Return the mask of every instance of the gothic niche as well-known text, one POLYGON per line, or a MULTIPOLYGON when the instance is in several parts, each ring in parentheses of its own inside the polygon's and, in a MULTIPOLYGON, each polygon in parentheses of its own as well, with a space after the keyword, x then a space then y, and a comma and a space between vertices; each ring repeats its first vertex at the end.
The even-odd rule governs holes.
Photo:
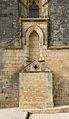
POLYGON ((32 18, 38 18, 39 16, 39 7, 36 3, 34 0, 31 6, 29 6, 29 17, 32 18))
POLYGON ((39 53, 39 36, 37 32, 35 31, 34 31, 30 34, 29 39, 29 53, 30 59, 34 60, 35 59, 39 59, 40 54, 39 53))
POLYGON ((23 1, 24 0, 19 0, 19 6, 18 4, 19 12, 19 17, 28 18, 39 18, 39 2, 40 1, 36 0, 31 1, 33 0, 29 0, 23 1))
POLYGON ((43 40, 43 33, 41 29, 37 26, 32 26, 27 30, 26 35, 26 41, 27 51, 27 55, 28 59, 33 60, 31 61, 38 60, 39 60, 43 58, 42 52, 43 40))

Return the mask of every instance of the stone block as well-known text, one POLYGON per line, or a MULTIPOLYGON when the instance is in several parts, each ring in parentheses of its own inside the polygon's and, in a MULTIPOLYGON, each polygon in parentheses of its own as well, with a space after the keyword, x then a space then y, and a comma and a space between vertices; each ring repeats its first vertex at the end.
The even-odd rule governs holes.
POLYGON ((49 73, 45 72, 37 73, 33 72, 35 73, 20 73, 19 82, 20 82, 19 85, 19 91, 20 89, 19 94, 19 107, 25 109, 37 109, 37 108, 41 109, 49 107, 53 107, 53 100, 52 89, 53 91, 52 83, 52 74, 49 80, 49 73), (51 81, 49 81, 50 79, 51 81))

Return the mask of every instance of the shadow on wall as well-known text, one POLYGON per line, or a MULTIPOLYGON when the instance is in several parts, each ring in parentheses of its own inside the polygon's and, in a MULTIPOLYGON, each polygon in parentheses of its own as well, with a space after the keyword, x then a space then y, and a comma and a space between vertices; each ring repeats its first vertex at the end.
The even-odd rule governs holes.
POLYGON ((11 78, 4 79, 6 78, 4 77, 5 78, 1 80, 3 81, 0 81, 0 91, 1 89, 0 96, 1 94, 0 101, 0 108, 5 108, 18 107, 19 105, 19 75, 16 71, 16 73, 12 74, 11 78))
POLYGON ((5 63, 4 54, 4 50, 2 49, 0 49, 0 70, 4 68, 4 61, 5 63))
MULTIPOLYGON (((20 68, 13 72, 13 71, 9 73, 11 73, 11 77, 10 74, 6 76, 6 74, 3 78, 4 72, 2 72, 2 74, 0 76, 2 75, 2 79, 0 81, 0 96, 1 94, 0 101, 0 108, 5 108, 18 107, 19 105, 19 72, 21 72, 23 68, 23 66, 20 67, 20 68)), ((5 72, 7 73, 6 70, 5 72)))
POLYGON ((54 105, 55 107, 58 106, 64 106, 69 104, 69 80, 65 79, 63 79, 63 77, 58 74, 54 74, 53 77, 53 92, 54 98, 53 96, 54 101, 54 105))

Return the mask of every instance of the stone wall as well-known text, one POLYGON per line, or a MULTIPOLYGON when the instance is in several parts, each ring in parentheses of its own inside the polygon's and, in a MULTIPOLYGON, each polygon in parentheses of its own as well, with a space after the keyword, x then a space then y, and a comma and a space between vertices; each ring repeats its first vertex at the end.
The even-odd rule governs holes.
MULTIPOLYGON (((19 50, 15 50, 7 49, 9 50, 3 49, 1 47, 0 52, 0 107, 11 107, 18 106, 19 102, 19 74, 26 63, 26 57, 25 48, 23 47, 24 48, 19 50)), ((53 79, 54 77, 53 84, 54 88, 53 92, 54 96, 54 102, 55 106, 62 105, 68 105, 69 103, 69 50, 65 49, 59 50, 46 50, 43 45, 43 55, 47 65, 53 72, 53 79)), ((57 44, 65 45, 69 45, 69 33, 68 27, 69 23, 68 16, 68 11, 69 1, 67 0, 60 1, 58 0, 52 0, 50 5, 51 5, 50 10, 51 12, 49 13, 50 21, 50 28, 49 35, 50 45, 59 45, 57 44)), ((5 42, 3 41, 10 41, 10 39, 14 40, 14 41, 18 39, 18 29, 17 25, 18 21, 18 7, 17 0, 0 0, 0 41, 1 45, 8 45, 3 43, 5 42)), ((13 41, 11 45, 15 44, 13 43, 13 41)))
POLYGON ((48 9, 50 21, 49 26, 49 44, 50 46, 53 45, 51 46, 58 45, 60 46, 61 45, 65 46, 63 45, 69 45, 69 16, 68 18, 69 14, 69 1, 67 0, 49 0, 49 11, 48 9))
POLYGON ((54 75, 53 76, 54 80, 53 81, 54 91, 53 89, 54 97, 54 104, 58 106, 59 105, 65 105, 69 104, 69 85, 68 87, 69 83, 69 50, 50 50, 46 51, 48 52, 46 59, 46 63, 51 70, 52 70, 54 75))
POLYGON ((15 107, 19 105, 19 100, 18 102, 19 98, 19 93, 18 95, 19 89, 19 73, 24 64, 24 55, 23 51, 17 50, 0 50, 0 105, 1 109, 3 107, 15 107))
MULTIPOLYGON (((25 63, 26 59, 25 55, 26 56, 24 49, 22 50, 0 50, 0 107, 11 107, 18 106, 19 102, 18 103, 19 97, 18 97, 19 95, 19 72, 21 72, 23 68, 26 64, 25 63)), ((53 89, 54 101, 55 106, 68 105, 69 103, 69 51, 67 50, 46 50, 48 51, 44 51, 44 56, 47 66, 52 70, 54 75, 53 76, 54 80, 53 81, 54 91, 53 89)))
POLYGON ((17 0, 10 0, 12 1, 8 0, 0 0, 0 46, 10 46, 8 45, 13 46, 19 45, 18 44, 18 4, 17 0))
MULTIPOLYGON (((49 10, 48 8, 50 21, 49 24, 50 22, 49 29, 49 43, 50 47, 52 45, 63 45, 68 46, 69 44, 69 29, 68 31, 69 20, 68 15, 69 9, 68 5, 69 7, 69 1, 67 0, 60 1, 58 0, 50 0, 49 3, 49 10)), ((18 4, 17 0, 0 0, 0 46, 5 46, 9 45, 13 46, 14 44, 14 46, 18 45, 18 4)))

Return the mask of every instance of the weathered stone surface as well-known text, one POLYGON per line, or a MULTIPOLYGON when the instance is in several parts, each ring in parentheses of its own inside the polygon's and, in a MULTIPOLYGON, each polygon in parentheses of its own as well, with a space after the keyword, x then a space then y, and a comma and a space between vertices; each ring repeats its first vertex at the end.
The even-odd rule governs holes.
MULTIPOLYGON (((30 72, 30 68, 29 71, 22 73, 20 73, 19 82, 20 82, 19 85, 19 91, 20 89, 19 94, 19 107, 25 109, 35 109, 39 108, 37 109, 42 109, 50 107, 53 107, 53 95, 51 94, 53 94, 52 90, 53 92, 52 81, 53 83, 52 78, 52 72, 51 72, 47 70, 48 71, 44 71, 36 70, 38 69, 32 70, 30 72)), ((34 62, 33 66, 35 64, 34 62)))
MULTIPOLYGON (((26 63, 27 55, 26 43, 24 41, 25 41, 26 31, 28 27, 29 29, 30 24, 27 22, 23 30, 24 30, 24 34, 22 35, 23 41, 26 44, 23 44, 23 49, 15 49, 7 50, 2 48, 1 50, 0 48, 0 107, 10 107, 19 106, 19 72, 22 71, 23 67, 27 65, 26 63)), ((53 90, 54 102, 55 106, 65 105, 69 105, 69 51, 68 49, 54 50, 47 49, 47 47, 48 41, 47 44, 43 44, 42 47, 42 55, 45 60, 46 65, 53 71, 54 75, 53 77, 54 79, 53 85, 54 91, 53 90)), ((50 0, 51 6, 49 11, 50 11, 49 15, 50 19, 50 29, 49 33, 50 39, 48 40, 50 43, 50 45, 69 45, 69 32, 68 28, 69 24, 68 15, 69 7, 69 1, 67 0, 60 1, 58 0, 50 0)), ((18 32, 17 28, 18 24, 18 7, 17 0, 0 0, 0 41, 2 43, 1 41, 7 41, 7 43, 11 39, 15 41, 18 37, 18 32)), ((40 24, 39 27, 43 29, 44 33, 44 38, 47 32, 46 31, 46 24, 41 22, 38 23, 40 24)), ((35 22, 35 25, 39 26, 37 25, 39 24, 35 22)), ((44 39, 43 39, 44 41, 48 39, 44 39)), ((14 43, 10 44, 13 45, 14 43)), ((32 26, 32 23, 31 24, 32 26)))
MULTIPOLYGON (((0 87, 1 93, 4 91, 4 97, 2 101, 1 99, 3 98, 1 97, 0 101, 0 107, 11 107, 18 106, 19 101, 18 100, 19 87, 18 80, 19 76, 18 75, 19 71, 21 71, 26 64, 25 62, 26 58, 25 49, 23 50, 1 50, 0 53, 0 65, 1 63, 0 68, 0 87), (10 88, 8 87, 5 88, 5 90, 3 88, 2 90, 3 84, 4 86, 6 81, 9 81, 10 88), (9 96, 8 100, 5 100, 5 93, 8 93, 9 95, 9 96), (16 100, 17 98, 17 102, 16 100)), ((43 53, 45 60, 46 63, 49 68, 53 71, 54 75, 54 89, 53 93, 54 97, 54 102, 55 106, 58 105, 56 106, 64 105, 68 105, 69 103, 69 88, 68 84, 69 80, 69 51, 67 50, 49 50, 45 51, 45 49, 43 49, 43 53)), ((1 94, 1 96, 2 96, 2 94, 1 94)))
POLYGON ((49 33, 49 43, 50 47, 51 45, 55 46, 53 45, 60 45, 58 46, 63 45, 69 45, 69 16, 68 18, 69 14, 69 1, 67 0, 50 0, 49 3, 49 16, 50 20, 49 33))
POLYGON ((8 48, 8 45, 13 46, 15 46, 17 44, 18 46, 18 5, 17 0, 10 0, 12 1, 8 0, 0 0, 0 46, 7 46, 8 48))

